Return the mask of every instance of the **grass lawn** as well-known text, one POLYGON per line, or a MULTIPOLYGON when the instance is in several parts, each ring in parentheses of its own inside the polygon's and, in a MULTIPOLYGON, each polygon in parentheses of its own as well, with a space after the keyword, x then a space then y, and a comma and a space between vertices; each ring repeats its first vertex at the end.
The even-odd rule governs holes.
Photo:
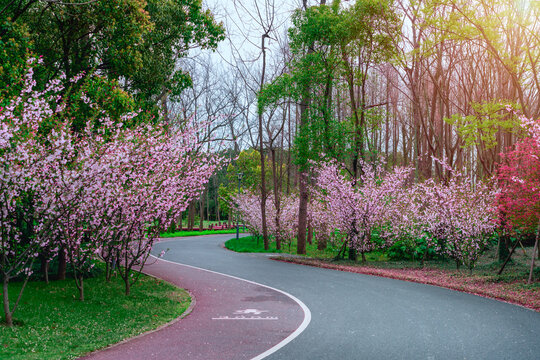
MULTIPOLYGON (((188 307, 191 300, 187 292, 172 285, 142 274, 137 284, 132 287, 130 296, 126 297, 123 293, 123 283, 120 277, 114 278, 107 284, 102 274, 94 278, 85 279, 85 302, 76 301, 77 291, 73 280, 53 281, 48 285, 43 282, 29 282, 14 317, 17 326, 10 328, 0 325, 0 359, 73 359, 94 350, 99 349, 156 328, 172 320, 182 314, 188 307)), ((21 283, 9 284, 10 298, 15 298, 21 283)))
MULTIPOLYGON (((208 235, 221 234, 235 234, 236 232, 236 228, 232 229, 222 230, 214 230, 192 231, 181 231, 170 233, 163 233, 159 236, 162 238, 185 237, 192 236, 208 235)), ((242 233, 245 231, 240 228, 240 233, 242 233)))
MULTIPOLYGON (((254 236, 248 236, 239 239, 237 244, 236 239, 232 239, 225 242, 225 246, 227 249, 239 252, 270 253, 296 254, 296 249, 297 243, 296 239, 290 242, 283 242, 281 250, 276 250, 276 241, 271 241, 269 245, 269 250, 264 250, 262 237, 258 239, 254 236)), ((313 244, 306 243, 306 257, 322 259, 333 259, 336 255, 339 249, 332 247, 331 244, 324 250, 318 250, 316 242, 311 243, 313 244)), ((387 258, 382 252, 373 252, 366 255, 368 261, 379 261, 387 258)))
MULTIPOLYGON (((526 285, 532 252, 532 248, 519 249, 514 253, 512 262, 508 264, 502 275, 496 275, 501 264, 497 261, 495 247, 490 248, 479 260, 471 276, 466 268, 457 271, 454 261, 445 260, 428 260, 423 268, 418 261, 391 261, 383 251, 376 251, 366 254, 367 262, 345 260, 333 261, 339 249, 330 247, 323 251, 317 250, 316 242, 312 244, 306 244, 306 255, 297 257, 279 256, 273 259, 306 265, 392 278, 435 285, 510 302, 540 311, 540 268, 536 267, 535 276, 536 282, 526 285)), ((240 238, 237 245, 236 239, 227 240, 225 247, 231 250, 241 252, 259 252, 291 254, 296 254, 296 241, 282 246, 282 250, 276 250, 275 242, 271 242, 269 251, 264 250, 262 240, 252 236, 240 238)))

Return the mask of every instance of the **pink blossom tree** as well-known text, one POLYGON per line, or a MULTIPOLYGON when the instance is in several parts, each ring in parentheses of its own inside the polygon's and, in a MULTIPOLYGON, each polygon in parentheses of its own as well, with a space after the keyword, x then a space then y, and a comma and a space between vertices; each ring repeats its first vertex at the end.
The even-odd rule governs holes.
POLYGON ((245 191, 237 194, 233 197, 233 200, 237 206, 237 210, 249 230, 254 236, 259 237, 262 235, 262 221, 260 200, 260 196, 256 194, 249 191, 245 191))
POLYGON ((389 173, 380 167, 363 166, 364 173, 356 185, 343 174, 343 170, 335 163, 322 165, 318 173, 316 194, 326 209, 334 217, 335 225, 341 234, 346 234, 346 244, 361 252, 365 261, 364 253, 381 246, 388 246, 398 239, 413 239, 424 238, 430 246, 440 253, 455 259, 457 265, 465 264, 471 271, 486 245, 495 228, 495 212, 492 205, 495 193, 491 187, 484 183, 474 184, 470 179, 455 173, 453 178, 444 183, 431 180, 418 184, 411 184, 410 178, 411 170, 407 168, 399 168, 389 173), (371 240, 375 230, 379 237, 378 244, 371 240))
MULTIPOLYGON (((33 69, 29 69, 21 96, 13 100, 8 107, 0 110, 0 155, 2 159, 0 186, 0 230, 1 234, 0 255, 0 271, 4 283, 3 300, 6 323, 12 325, 12 316, 20 299, 24 285, 14 306, 10 309, 7 285, 12 277, 25 273, 27 282, 33 261, 41 249, 46 248, 51 256, 62 246, 73 268, 80 299, 84 299, 83 275, 92 265, 92 261, 106 250, 118 260, 126 287, 126 295, 137 276, 132 280, 132 271, 137 264, 141 269, 154 242, 171 218, 177 217, 200 192, 215 169, 222 164, 222 157, 200 151, 201 144, 197 136, 198 128, 192 124, 179 129, 144 126, 133 129, 124 129, 121 123, 113 123, 102 110, 103 117, 94 122, 89 122, 86 130, 76 134, 69 119, 61 123, 50 121, 53 117, 61 120, 63 112, 60 80, 52 81, 42 92, 34 91, 33 69), (41 131, 44 123, 49 130, 41 131), (99 123, 100 128, 91 128, 99 123)), ((137 114, 126 114, 120 121, 128 121, 137 114)))
MULTIPOLYGON (((316 197, 322 200, 329 212, 333 214, 336 227, 340 233, 345 235, 346 239, 342 251, 346 245, 359 251, 362 255, 362 261, 365 261, 365 253, 371 251, 377 246, 372 240, 373 229, 382 227, 385 220, 385 214, 393 202, 396 194, 404 187, 411 170, 404 168, 399 168, 391 172, 386 172, 381 165, 373 167, 368 164, 362 164, 363 173, 356 183, 343 174, 343 169, 336 163, 324 163, 318 169, 316 197)), ((390 236, 386 240, 391 241, 390 236)))
MULTIPOLYGON (((295 195, 281 196, 280 210, 277 214, 273 198, 268 198, 265 205, 267 218, 269 220, 267 229, 272 239, 277 242, 277 240, 284 241, 290 245, 293 239, 296 237, 298 224, 298 197, 295 195)), ((236 195, 233 199, 242 218, 247 225, 248 229, 256 236, 261 236, 262 232, 262 220, 260 200, 260 195, 247 191, 236 195)))
MULTIPOLYGON (((282 195, 280 201, 279 212, 277 212, 273 199, 268 199, 267 204, 267 218, 271 220, 268 225, 268 229, 269 233, 277 243, 283 241, 288 243, 290 249, 292 240, 297 236, 298 230, 298 211, 299 201, 298 196, 292 194, 288 196, 282 195)), ((276 243, 276 249, 280 249, 276 243)))
POLYGON ((185 211, 193 199, 198 197, 216 168, 223 164, 223 158, 215 154, 194 151, 201 146, 197 135, 198 127, 188 126, 183 129, 145 128, 138 128, 124 135, 120 141, 112 142, 109 148, 114 155, 105 160, 110 167, 104 180, 107 187, 99 192, 108 205, 103 222, 110 235, 110 240, 119 245, 116 250, 122 267, 121 275, 125 283, 126 295, 138 276, 132 277, 132 271, 135 266, 142 268, 154 242, 172 221, 185 211))
POLYGON ((49 82, 43 91, 34 90, 33 70, 32 66, 37 60, 28 59, 29 68, 25 76, 23 89, 20 95, 12 100, 6 108, 0 108, 0 271, 3 282, 3 306, 5 321, 8 326, 13 325, 13 314, 17 307, 31 272, 33 262, 40 248, 49 244, 45 234, 49 233, 62 213, 51 212, 55 199, 42 190, 48 187, 41 181, 46 170, 46 164, 59 156, 63 152, 64 142, 60 139, 45 145, 39 130, 43 123, 52 116, 62 110, 57 104, 58 100, 57 94, 60 88, 60 80, 49 82), (9 301, 8 286, 10 279, 24 274, 24 282, 16 301, 11 308, 9 301))
POLYGON ((440 163, 452 174, 451 178, 445 181, 427 180, 421 183, 413 184, 396 193, 394 200, 386 214, 386 222, 382 229, 383 236, 390 238, 425 239, 427 248, 424 254, 423 263, 429 248, 454 260, 457 266, 465 265, 472 271, 479 257, 486 248, 489 238, 493 235, 496 225, 496 213, 493 203, 496 193, 494 188, 486 183, 480 183, 474 184, 470 178, 454 171, 443 162, 440 163))
POLYGON ((335 222, 335 216, 328 210, 327 205, 322 198, 313 197, 310 202, 308 208, 308 221, 312 224, 317 242, 317 246, 318 250, 322 250, 326 249, 328 242, 332 241, 337 242, 336 238, 340 235, 336 232, 337 226, 335 222))
POLYGON ((420 215, 426 227, 424 229, 429 240, 437 251, 450 257, 456 262, 457 267, 463 264, 472 271, 479 257, 483 252, 496 227, 496 212, 494 206, 495 192, 492 187, 485 183, 472 184, 472 179, 456 174, 447 183, 430 180, 421 185, 421 191, 429 200, 429 204, 420 215))

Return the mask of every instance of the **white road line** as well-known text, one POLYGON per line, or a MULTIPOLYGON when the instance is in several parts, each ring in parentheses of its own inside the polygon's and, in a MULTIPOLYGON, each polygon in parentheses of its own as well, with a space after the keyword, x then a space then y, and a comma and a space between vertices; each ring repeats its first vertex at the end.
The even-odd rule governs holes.
MULTIPOLYGON (((311 313, 308 307, 300 300, 294 296, 282 290, 274 288, 270 286, 262 284, 249 280, 226 274, 198 267, 163 259, 150 254, 153 257, 161 261, 209 272, 212 273, 243 281, 270 289, 278 292, 287 296, 296 302, 300 306, 304 313, 304 317, 303 321, 297 329, 287 337, 271 348, 251 359, 252 360, 261 360, 277 351, 299 336, 308 326, 311 320, 311 313)), ((159 242, 163 244, 163 241, 159 242)))

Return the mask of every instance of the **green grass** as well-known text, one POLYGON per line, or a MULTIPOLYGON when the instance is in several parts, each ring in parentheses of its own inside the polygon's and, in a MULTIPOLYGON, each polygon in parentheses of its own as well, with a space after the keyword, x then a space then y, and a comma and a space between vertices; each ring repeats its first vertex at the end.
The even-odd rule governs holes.
MULTIPOLYGON (((166 238, 180 237, 197 236, 203 235, 226 234, 235 234, 236 232, 236 228, 232 229, 222 230, 215 230, 193 231, 181 231, 170 233, 162 233, 159 237, 166 238)), ((244 233, 244 229, 243 231, 241 227, 240 229, 240 233, 244 233)))
MULTIPOLYGON (((176 318, 186 310, 191 300, 187 292, 163 281, 142 275, 138 283, 132 287, 130 296, 126 297, 123 293, 123 283, 121 278, 113 278, 110 283, 106 283, 103 275, 85 280, 85 302, 76 301, 77 291, 73 280, 55 281, 47 285, 43 282, 29 282, 23 294, 20 305, 14 315, 16 326, 10 328, 0 325, 0 359, 73 359, 91 351, 102 348, 153 329, 176 318)), ((10 298, 15 298, 20 287, 20 283, 9 284, 10 298)))
MULTIPOLYGON (((225 247, 228 249, 239 252, 270 253, 285 253, 296 254, 297 245, 296 238, 291 242, 283 242, 281 250, 276 250, 276 241, 271 241, 269 244, 269 250, 265 250, 262 238, 258 238, 254 236, 248 236, 238 239, 238 244, 235 238, 225 242, 225 247)), ((338 250, 329 247, 325 250, 321 251, 317 249, 317 245, 314 241, 312 244, 306 243, 306 257, 326 258, 330 258, 334 257, 338 250)))

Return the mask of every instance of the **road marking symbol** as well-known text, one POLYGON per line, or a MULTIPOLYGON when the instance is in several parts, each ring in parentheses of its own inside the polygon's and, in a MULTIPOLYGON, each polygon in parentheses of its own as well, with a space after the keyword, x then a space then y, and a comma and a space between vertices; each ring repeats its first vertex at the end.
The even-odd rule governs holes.
POLYGON ((227 316, 223 316, 212 318, 212 320, 278 320, 278 317, 273 317, 269 316, 265 317, 257 316, 251 316, 247 317, 242 315, 238 316, 235 316, 231 317, 227 316))
POLYGON ((233 313, 236 315, 240 315, 242 314, 246 315, 248 314, 259 315, 265 312, 270 312, 267 310, 249 309, 246 309, 244 310, 237 310, 233 313))

